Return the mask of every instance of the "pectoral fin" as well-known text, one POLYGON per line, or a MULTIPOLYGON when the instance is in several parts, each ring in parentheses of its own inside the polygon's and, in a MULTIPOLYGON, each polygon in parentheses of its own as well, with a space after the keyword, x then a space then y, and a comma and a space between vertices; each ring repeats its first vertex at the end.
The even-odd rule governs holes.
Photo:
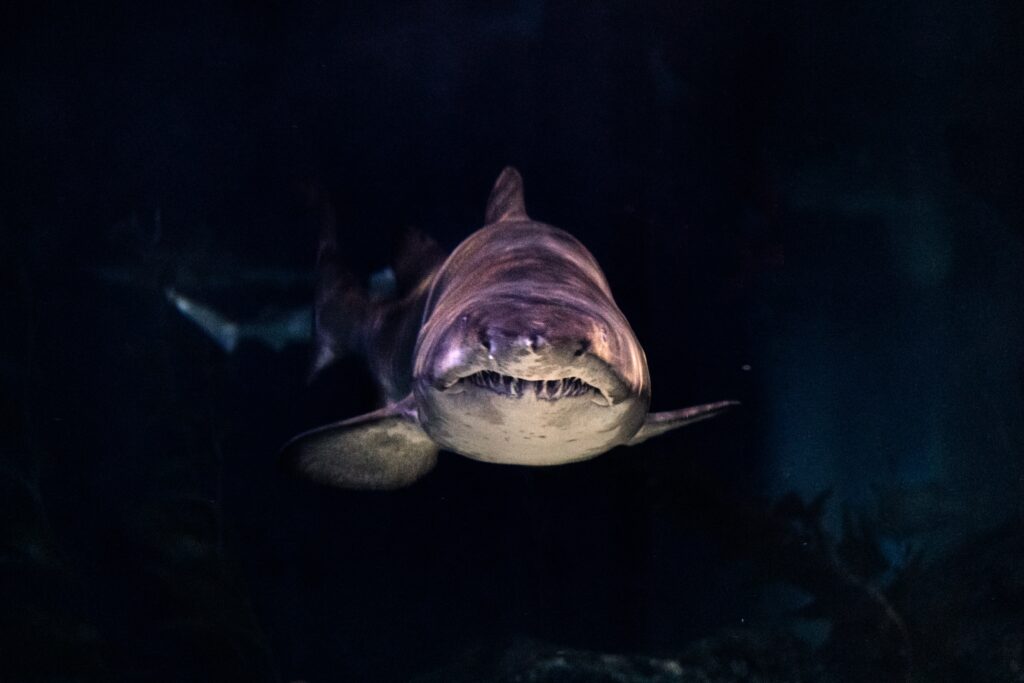
POLYGON ((411 394, 403 401, 374 412, 312 430, 294 438, 282 449, 281 458, 285 466, 319 483, 350 489, 389 490, 407 486, 428 473, 435 466, 438 447, 419 426, 411 394))
POLYGON ((654 413, 649 413, 639 431, 626 443, 630 446, 636 445, 670 430, 717 416, 730 409, 740 404, 736 401, 722 401, 718 402, 699 405, 677 410, 654 413))

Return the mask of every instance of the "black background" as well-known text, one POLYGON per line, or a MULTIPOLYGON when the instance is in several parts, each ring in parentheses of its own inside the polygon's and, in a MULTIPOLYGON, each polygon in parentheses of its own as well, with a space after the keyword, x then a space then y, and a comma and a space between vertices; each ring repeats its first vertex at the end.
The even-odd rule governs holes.
POLYGON ((10 529, 4 591, 15 606, 4 632, 21 671, 148 680, 402 680, 444 665, 468 650, 520 635, 586 649, 666 654, 712 629, 777 616, 751 563, 722 550, 721 500, 832 488, 856 503, 876 484, 942 482, 970 501, 973 524, 1021 511, 1022 204, 1022 20, 1016 2, 531 2, 518 3, 269 3, 8 5, 3 11, 2 80, 3 372, 8 421, 4 486, 10 529), (449 249, 481 224, 486 193, 506 163, 522 170, 530 215, 573 232, 594 252, 648 354, 657 411, 731 397, 745 402, 734 414, 575 466, 532 470, 482 465, 447 454, 432 475, 407 491, 384 495, 323 490, 282 476, 274 466, 278 446, 301 429, 373 409, 373 385, 358 359, 347 359, 310 388, 304 384, 308 350, 295 345, 280 353, 249 343, 227 357, 165 303, 161 287, 171 284, 240 318, 308 302, 317 230, 300 197, 310 182, 327 187, 339 207, 343 255, 361 278, 386 265, 405 226, 417 225, 449 249), (281 274, 247 285, 261 268, 281 274))

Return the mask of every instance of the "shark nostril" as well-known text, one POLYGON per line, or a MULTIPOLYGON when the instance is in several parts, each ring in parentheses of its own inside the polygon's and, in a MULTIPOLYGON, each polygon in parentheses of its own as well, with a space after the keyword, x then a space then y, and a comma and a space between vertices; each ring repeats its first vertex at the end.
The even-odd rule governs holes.
POLYGON ((491 353, 491 340, 489 335, 486 331, 480 330, 478 338, 479 342, 484 349, 489 353, 491 353))
POLYGON ((539 334, 534 333, 529 336, 529 344, 531 349, 536 350, 542 347, 546 344, 545 338, 539 334))
POLYGON ((574 356, 578 357, 583 355, 590 348, 590 343, 588 339, 584 339, 579 341, 577 349, 574 353, 574 356))

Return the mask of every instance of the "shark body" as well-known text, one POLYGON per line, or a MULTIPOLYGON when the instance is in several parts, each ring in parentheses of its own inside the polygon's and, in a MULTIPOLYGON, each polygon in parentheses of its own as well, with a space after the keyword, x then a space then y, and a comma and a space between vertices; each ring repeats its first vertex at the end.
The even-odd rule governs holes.
POLYGON ((531 219, 526 213, 521 176, 514 168, 503 170, 488 200, 484 226, 466 239, 447 257, 428 239, 414 236, 396 267, 397 277, 409 284, 406 296, 387 302, 374 301, 361 291, 338 265, 336 239, 331 227, 321 240, 314 328, 316 372, 344 353, 360 349, 367 358, 387 405, 378 411, 321 427, 295 437, 281 450, 285 465, 321 483, 354 489, 391 489, 409 485, 433 469, 440 448, 485 462, 540 466, 590 459, 619 445, 634 445, 666 431, 720 414, 737 403, 720 401, 667 412, 649 413, 650 379, 645 355, 630 325, 616 305, 604 275, 591 253, 566 231, 531 219))

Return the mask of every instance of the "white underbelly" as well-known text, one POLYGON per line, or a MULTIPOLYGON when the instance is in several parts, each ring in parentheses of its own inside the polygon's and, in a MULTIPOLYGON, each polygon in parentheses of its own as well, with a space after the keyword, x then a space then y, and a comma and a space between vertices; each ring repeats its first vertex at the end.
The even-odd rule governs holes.
POLYGON ((638 428, 644 416, 631 401, 612 406, 597 405, 587 398, 563 399, 552 401, 529 396, 513 398, 482 391, 442 396, 420 412, 421 423, 429 435, 443 448, 477 460, 495 463, 541 466, 562 464, 591 458, 627 441, 638 428))

